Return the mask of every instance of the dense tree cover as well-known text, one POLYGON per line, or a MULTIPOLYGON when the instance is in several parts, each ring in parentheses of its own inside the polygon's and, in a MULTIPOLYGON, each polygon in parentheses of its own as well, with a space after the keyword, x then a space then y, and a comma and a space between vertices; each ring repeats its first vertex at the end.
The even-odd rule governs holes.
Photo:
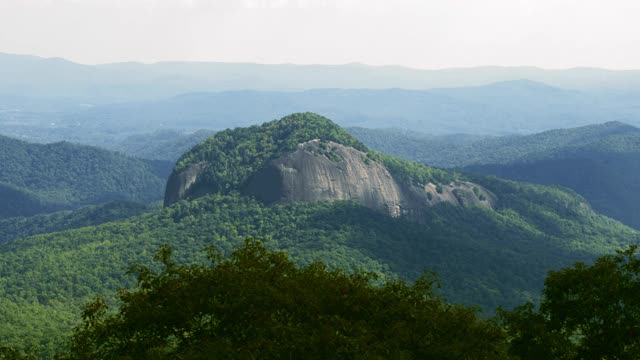
POLYGON ((532 182, 542 184, 553 184, 569 187, 585 197, 596 210, 636 228, 640 228, 640 184, 637 180, 640 175, 640 129, 617 123, 611 123, 603 125, 563 131, 548 140, 552 142, 556 140, 555 136, 565 135, 575 140, 569 145, 532 154, 510 163, 498 164, 485 163, 466 167, 464 171, 469 171, 494 175, 514 180, 532 182))
POLYGON ((381 161, 393 176, 402 183, 423 186, 429 183, 440 184, 438 185, 447 184, 463 178, 460 174, 444 171, 440 169, 433 168, 417 162, 406 160, 370 150, 369 155, 373 160, 381 161))
POLYGON ((10 201, 0 203, 0 215, 9 216, 28 216, 40 212, 76 207, 82 205, 98 204, 114 200, 126 200, 148 202, 161 199, 165 181, 162 171, 163 165, 128 157, 120 154, 86 146, 74 145, 69 143, 33 144, 0 136, 0 183, 4 185, 1 191, 11 193, 10 201))
POLYGON ((595 210, 640 230, 640 184, 637 180, 640 176, 640 151, 636 153, 624 154, 607 153, 601 154, 585 154, 568 158, 549 159, 503 165, 485 165, 466 168, 467 171, 489 174, 518 181, 525 181, 542 184, 552 184, 565 186, 574 190, 586 198, 595 210))
POLYGON ((329 270, 319 262, 299 269, 285 254, 271 251, 255 240, 248 240, 226 259, 213 247, 208 248, 211 265, 183 265, 171 260, 171 247, 163 246, 154 258, 163 264, 160 272, 138 264, 131 269, 137 273, 137 289, 119 292, 120 307, 116 313, 107 314, 108 307, 101 297, 85 306, 82 314, 83 322, 76 327, 68 348, 62 356, 67 359, 104 358, 257 358, 342 358, 533 359, 637 359, 640 343, 640 261, 637 245, 597 259, 592 266, 580 262, 568 268, 550 272, 546 278, 542 301, 538 311, 531 302, 510 311, 500 309, 496 322, 479 319, 472 308, 450 305, 433 291, 434 277, 424 275, 411 286, 402 281, 387 281, 384 286, 372 286, 373 274, 329 270))
POLYGON ((126 269, 133 261, 149 266, 154 250, 164 242, 175 249, 175 259, 181 263, 200 263, 205 260, 199 250, 212 243, 227 253, 247 237, 261 238, 268 247, 287 251, 298 265, 307 265, 322 259, 331 269, 362 270, 378 274, 381 281, 397 279, 415 280, 426 270, 435 270, 442 281, 441 293, 455 303, 480 305, 488 314, 499 305, 510 308, 529 300, 537 300, 547 270, 567 266, 576 261, 587 261, 637 240, 637 233, 612 220, 593 213, 580 197, 555 188, 521 184, 495 179, 486 179, 481 184, 500 196, 498 209, 462 208, 442 204, 425 213, 423 224, 392 218, 350 202, 308 203, 268 206, 245 197, 213 195, 190 201, 182 201, 170 207, 125 220, 15 240, 0 247, 0 343, 25 348, 31 346, 46 354, 54 353, 78 318, 81 306, 97 294, 104 294, 108 303, 113 304, 116 289, 133 284, 133 278, 126 276, 126 269))
MULTIPOLYGON (((153 257, 161 266, 133 265, 128 272, 137 274, 136 288, 119 291, 114 312, 109 310, 109 302, 100 296, 83 306, 81 323, 77 325, 67 343, 58 350, 56 357, 62 359, 95 359, 128 358, 145 359, 182 358, 345 358, 532 359, 636 359, 640 345, 639 324, 640 258, 637 253, 638 245, 631 245, 627 250, 600 257, 592 266, 579 262, 572 267, 550 272, 545 281, 542 303, 538 309, 530 302, 511 311, 500 309, 496 319, 485 320, 477 316, 476 309, 450 304, 433 289, 438 283, 431 272, 424 274, 411 285, 397 279, 375 285, 375 273, 334 271, 318 261, 299 268, 285 253, 272 251, 257 241, 249 239, 227 256, 213 245, 207 249, 208 264, 184 264, 173 259, 171 248, 164 243, 153 257)), ((0 359, 30 359, 35 358, 9 346, 0 346, 0 359)))
POLYGON ((538 310, 531 302, 510 311, 501 310, 499 315, 509 335, 511 346, 510 352, 522 359, 637 359, 640 348, 640 261, 637 244, 624 251, 618 251, 616 255, 608 255, 600 258, 593 264, 577 263, 573 267, 550 272, 545 281, 542 301, 538 310))
POLYGON ((96 205, 84 207, 73 211, 61 211, 48 214, 41 214, 30 217, 17 217, 5 219, 0 219, 0 244, 15 239, 33 235, 100 224, 112 221, 129 218, 152 210, 153 206, 149 205, 122 201, 115 201, 102 205, 96 205))
POLYGON ((476 136, 463 134, 437 136, 394 129, 374 129, 352 128, 347 130, 361 141, 372 148, 390 155, 421 162, 429 165, 447 168, 461 168, 472 165, 495 164, 508 164, 516 162, 530 162, 542 159, 572 157, 594 153, 627 153, 640 151, 640 129, 620 122, 609 122, 603 124, 567 129, 551 130, 531 135, 491 136, 476 136))
POLYGON ((337 358, 376 359, 402 358, 407 359, 507 359, 504 334, 496 323, 477 318, 474 309, 449 304, 433 291, 434 279, 426 274, 411 285, 399 280, 386 282, 383 286, 374 286, 371 281, 376 276, 366 273, 347 273, 342 270, 329 270, 324 264, 316 263, 300 268, 288 258, 287 253, 270 251, 257 241, 247 240, 241 247, 225 258, 213 247, 208 250, 211 265, 181 265, 171 258, 171 249, 165 245, 154 257, 163 264, 159 272, 143 265, 132 268, 137 274, 137 288, 119 292, 119 307, 117 313, 108 313, 104 299, 98 298, 83 309, 83 322, 76 328, 68 350, 63 359, 100 359, 123 358, 147 359, 258 358, 266 359, 337 358))
POLYGON ((2 203, 0 205, 0 219, 15 216, 29 215, 40 212, 46 212, 55 211, 64 208, 63 204, 53 201, 49 201, 44 197, 32 192, 27 189, 21 188, 14 185, 0 182, 0 199, 2 199, 2 203))
POLYGON ((26 354, 24 352, 8 346, 0 346, 0 360, 34 360, 35 358, 32 353, 26 354))

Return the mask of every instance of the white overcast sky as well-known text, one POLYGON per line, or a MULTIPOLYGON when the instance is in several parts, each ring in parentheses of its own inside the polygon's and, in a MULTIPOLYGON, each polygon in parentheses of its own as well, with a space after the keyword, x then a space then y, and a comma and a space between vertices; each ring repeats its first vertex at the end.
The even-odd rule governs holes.
POLYGON ((268 63, 331 64, 358 62, 377 65, 395 64, 421 68, 463 67, 485 65, 529 65, 551 68, 586 66, 620 69, 640 67, 640 0, 0 0, 0 52, 31 54, 50 57, 62 57, 83 63, 100 63, 126 61, 188 60, 268 63))

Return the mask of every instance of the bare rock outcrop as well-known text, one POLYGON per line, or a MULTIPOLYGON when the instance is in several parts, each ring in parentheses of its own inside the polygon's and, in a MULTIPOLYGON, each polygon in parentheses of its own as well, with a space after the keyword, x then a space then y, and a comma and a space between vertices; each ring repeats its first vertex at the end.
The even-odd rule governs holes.
POLYGON ((352 200, 370 208, 385 212, 393 216, 400 215, 399 209, 403 200, 401 187, 382 164, 368 159, 366 153, 332 142, 324 143, 317 139, 299 145, 297 150, 271 162, 268 167, 253 177, 248 183, 245 192, 267 202, 276 202, 281 203, 297 201, 315 202, 320 201, 352 200))
POLYGON ((207 163, 202 161, 189 166, 177 173, 172 173, 168 180, 164 200, 165 205, 170 205, 182 199, 199 195, 194 192, 195 188, 193 187, 196 183, 198 178, 202 173, 206 167, 207 163))
POLYGON ((478 185, 468 182, 461 182, 443 185, 428 184, 423 187, 399 183, 382 163, 369 159, 366 153, 337 143, 314 140, 299 145, 296 151, 285 155, 271 162, 265 169, 254 176, 242 191, 268 203, 282 203, 298 201, 324 201, 351 200, 394 217, 403 216, 419 218, 424 209, 444 201, 457 206, 479 206, 492 207, 496 199, 492 193, 478 185))

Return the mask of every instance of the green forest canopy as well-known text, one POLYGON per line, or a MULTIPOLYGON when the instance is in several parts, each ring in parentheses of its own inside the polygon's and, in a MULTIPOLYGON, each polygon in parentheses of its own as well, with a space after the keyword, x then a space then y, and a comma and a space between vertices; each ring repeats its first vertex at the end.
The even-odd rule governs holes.
POLYGON ((119 153, 69 143, 35 144, 0 136, 0 192, 4 201, 0 205, 0 217, 27 216, 42 212, 74 208, 84 205, 98 204, 116 200, 123 200, 149 202, 161 200, 168 170, 167 164, 131 158, 119 153))

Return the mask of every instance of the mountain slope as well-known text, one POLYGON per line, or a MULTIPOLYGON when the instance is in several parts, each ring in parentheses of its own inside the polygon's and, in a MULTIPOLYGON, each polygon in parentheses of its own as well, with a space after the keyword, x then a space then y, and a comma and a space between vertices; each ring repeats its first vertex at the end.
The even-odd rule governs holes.
MULTIPOLYGON (((127 266, 134 262, 151 265, 153 251, 163 242, 173 247, 178 261, 191 263, 203 261, 203 248, 212 243, 227 252, 248 237, 262 238, 268 247, 286 250, 298 264, 307 264, 321 259, 331 267, 367 270, 380 274, 383 279, 415 279, 425 270, 436 270, 443 284, 442 293, 454 302, 479 305, 489 313, 499 305, 511 307, 527 300, 536 300, 547 271, 593 258, 639 240, 637 232, 617 222, 593 212, 583 198, 571 192, 557 188, 524 184, 482 176, 467 177, 374 153, 328 120, 313 114, 298 114, 258 127, 221 132, 186 153, 178 163, 174 175, 205 160, 209 166, 198 181, 208 191, 192 198, 180 200, 162 209, 125 220, 18 239, 0 246, 0 341, 22 347, 33 345, 50 354, 77 320, 81 305, 98 294, 104 294, 109 302, 119 287, 131 284, 131 277, 126 275, 127 266), (461 205, 443 201, 422 208, 419 221, 407 216, 394 216, 368 207, 358 199, 343 201, 287 201, 265 202, 243 194, 244 185, 269 164, 296 153, 300 144, 307 144, 315 139, 324 139, 373 157, 369 160, 387 169, 398 184, 423 184, 434 181, 444 186, 450 182, 470 182, 496 196, 491 206, 461 205)), ((328 150, 316 157, 329 160, 332 156, 328 150)))
POLYGON ((154 209, 153 206, 123 201, 115 201, 102 205, 94 205, 85 207, 71 211, 61 211, 45 214, 41 214, 30 217, 16 217, 0 219, 0 244, 19 238, 40 234, 102 224, 135 216, 154 209))
POLYGON ((571 188, 586 198, 596 210, 636 228, 640 228, 640 186, 637 181, 640 176, 640 129, 618 122, 610 122, 603 124, 570 129, 554 130, 526 136, 493 137, 477 138, 465 136, 450 137, 425 136, 389 130, 384 131, 361 129, 351 129, 354 135, 374 148, 399 156, 439 166, 460 168, 466 171, 494 175, 509 179, 549 185, 559 185, 571 188))
POLYGON ((424 166, 416 168, 413 164, 372 152, 345 131, 327 119, 312 113, 297 113, 260 126, 223 131, 210 138, 185 154, 178 162, 168 182, 165 197, 165 205, 170 205, 182 199, 202 196, 209 193, 220 194, 230 194, 236 192, 257 197, 266 202, 322 201, 351 200, 394 216, 408 215, 417 219, 424 208, 442 202, 463 206, 475 205, 491 207, 494 196, 478 185, 459 179, 456 175, 424 166))
POLYGON ((0 205, 0 219, 9 217, 18 216, 29 215, 41 212, 49 212, 59 210, 65 207, 63 204, 55 201, 48 200, 45 196, 41 196, 26 189, 18 187, 14 185, 5 183, 0 183, 0 197, 2 200, 2 205, 0 205))
POLYGON ((611 252, 637 239, 637 233, 611 220, 595 214, 577 197, 552 189, 497 181, 486 185, 493 191, 500 191, 505 203, 497 211, 480 208, 465 208, 442 204, 430 209, 422 224, 393 218, 350 202, 299 203, 269 206, 245 198, 209 196, 187 202, 183 201, 163 210, 118 222, 15 240, 0 246, 1 306, 0 338, 6 343, 19 345, 43 343, 53 347, 77 320, 81 305, 99 293, 110 298, 119 287, 132 284, 125 270, 133 261, 151 265, 153 252, 163 243, 171 244, 181 262, 202 261, 202 248, 210 243, 228 251, 247 237, 262 238, 269 247, 287 250, 298 263, 305 264, 320 259, 334 267, 372 271, 389 278, 415 279, 424 270, 436 270, 443 284, 443 292, 451 301, 479 305, 489 313, 498 305, 511 307, 528 300, 536 300, 547 270, 570 265, 576 261, 589 261, 599 254, 611 252))
MULTIPOLYGON (((584 140, 577 144, 571 144, 563 148, 532 153, 510 162, 505 163, 472 165, 465 167, 465 171, 490 174, 509 179, 544 184, 559 185, 569 187, 585 197, 596 210, 640 230, 640 184, 637 180, 640 176, 640 129, 620 125, 616 127, 618 131, 600 134, 589 141, 584 140)), ((616 124, 606 124, 610 128, 616 124)))
POLYGON ((0 206, 0 217, 27 216, 42 212, 73 208, 83 205, 103 203, 114 200, 130 200, 146 202, 158 200, 161 196, 166 165, 131 158, 120 154, 86 146, 75 145, 68 143, 42 144, 32 144, 9 138, 0 136, 0 189, 5 200, 0 206))

